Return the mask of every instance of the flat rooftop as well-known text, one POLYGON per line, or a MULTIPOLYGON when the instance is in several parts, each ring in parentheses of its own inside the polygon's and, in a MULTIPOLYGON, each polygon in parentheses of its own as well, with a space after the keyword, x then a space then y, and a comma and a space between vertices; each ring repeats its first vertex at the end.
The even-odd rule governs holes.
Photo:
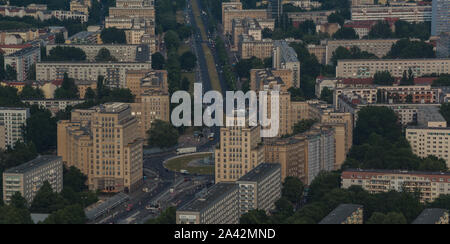
POLYGON ((48 155, 46 156, 40 156, 35 159, 28 162, 20 165, 16 167, 12 168, 6 170, 5 173, 25 173, 32 170, 43 166, 54 161, 58 160, 62 161, 62 158, 57 156, 48 155))
POLYGON ((340 224, 343 222, 355 212, 359 209, 361 208, 362 210, 363 206, 362 205, 348 204, 341 204, 335 209, 326 217, 318 224, 340 224))
POLYGON ((281 169, 281 165, 276 163, 262 163, 240 178, 237 182, 259 182, 269 175, 278 170, 281 169))
POLYGON ((217 202, 221 200, 225 196, 237 189, 237 185, 234 183, 218 183, 210 188, 205 195, 196 198, 190 202, 178 209, 178 211, 187 212, 200 212, 217 202))

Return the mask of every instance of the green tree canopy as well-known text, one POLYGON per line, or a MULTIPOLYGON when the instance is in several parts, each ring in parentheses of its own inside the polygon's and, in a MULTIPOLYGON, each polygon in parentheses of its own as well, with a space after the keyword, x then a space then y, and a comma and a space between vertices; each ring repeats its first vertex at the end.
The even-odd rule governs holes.
POLYGON ((159 216, 155 219, 150 219, 150 220, 145 223, 147 224, 175 224, 176 222, 176 208, 174 207, 169 207, 159 216))
POLYGON ((270 218, 269 218, 264 210, 252 210, 247 213, 243 214, 240 219, 240 224, 259 224, 257 225, 264 224, 270 224, 270 218))
POLYGON ((180 63, 181 67, 183 70, 192 71, 196 66, 197 62, 197 58, 195 54, 190 51, 187 51, 180 56, 180 63))
POLYGON ((113 28, 107 28, 103 29, 100 35, 101 38, 103 43, 108 44, 126 44, 126 35, 124 30, 115 28, 116 27, 111 27, 113 28))
POLYGON ((85 61, 86 59, 86 55, 84 51, 82 49, 74 47, 60 46, 58 46, 50 50, 49 55, 47 56, 45 60, 50 61, 85 61))
POLYGON ((406 219, 402 213, 391 212, 387 214, 379 213, 380 212, 375 212, 367 222, 367 224, 407 224, 407 220, 406 219))
POLYGON ((19 95, 20 98, 23 99, 43 99, 45 98, 43 93, 41 89, 32 87, 30 84, 26 84, 28 85, 25 85, 19 95))
POLYGON ((35 145, 38 152, 41 153, 48 151, 48 150, 56 147, 57 133, 57 128, 56 119, 52 115, 50 111, 46 109, 41 109, 36 105, 32 106, 30 111, 31 115, 27 120, 24 129, 24 137, 26 141, 31 142, 35 145))
POLYGON ((161 53, 157 52, 153 54, 152 55, 152 69, 156 70, 160 70, 164 69, 165 63, 165 59, 164 57, 161 53))
POLYGON ((359 39, 359 37, 355 30, 353 28, 349 27, 344 27, 340 29, 335 33, 334 33, 332 37, 335 39, 340 40, 346 40, 350 39, 352 40, 359 39))
POLYGON ((374 75, 374 84, 380 85, 391 86, 395 81, 395 77, 393 77, 389 71, 377 71, 374 75))
POLYGON ((294 134, 299 134, 303 133, 307 131, 316 123, 317 123, 317 120, 313 119, 305 119, 298 122, 294 125, 294 134))
POLYGON ((56 211, 49 215, 49 217, 42 223, 45 224, 85 224, 87 220, 83 207, 79 205, 71 205, 56 211))
POLYGON ((407 39, 400 40, 392 46, 391 50, 387 53, 386 58, 395 59, 401 58, 402 59, 425 58, 435 58, 436 54, 433 46, 422 41, 412 41, 407 39))
POLYGON ((173 50, 171 49, 177 50, 181 43, 181 41, 177 33, 178 32, 172 31, 174 30, 170 30, 165 34, 164 39, 165 45, 168 51, 169 50, 173 50))
POLYGON ((378 21, 371 29, 368 36, 371 39, 382 39, 393 38, 394 36, 394 34, 391 29, 390 24, 386 21, 378 21))
POLYGON ((147 133, 149 137, 148 139, 148 143, 150 146, 154 146, 162 148, 168 148, 177 145, 178 141, 179 135, 178 131, 169 123, 164 121, 159 120, 155 120, 152 124, 151 128, 147 133))
POLYGON ((289 200, 292 204, 299 204, 302 198, 304 189, 304 185, 302 181, 300 179, 293 177, 286 177, 283 184, 282 192, 282 196, 289 200))
POLYGON ((63 81, 61 87, 57 88, 54 93, 55 100, 56 99, 75 99, 79 98, 79 92, 74 80, 74 79, 68 77, 67 72, 66 74, 65 72, 63 81))
POLYGON ((54 192, 51 186, 48 181, 45 181, 39 190, 34 198, 30 208, 30 211, 34 213, 52 213, 63 208, 65 208, 64 207, 66 203, 65 201, 58 193, 54 192))
POLYGON ((116 62, 117 60, 116 58, 112 56, 109 50, 105 48, 101 48, 98 53, 95 59, 97 62, 116 62))

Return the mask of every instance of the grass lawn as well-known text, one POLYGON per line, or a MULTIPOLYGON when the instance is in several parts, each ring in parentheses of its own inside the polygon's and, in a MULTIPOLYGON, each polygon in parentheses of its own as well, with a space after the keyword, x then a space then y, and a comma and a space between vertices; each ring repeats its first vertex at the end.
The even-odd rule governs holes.
POLYGON ((204 24, 200 16, 202 16, 201 15, 197 0, 193 0, 192 2, 192 6, 196 23, 197 23, 197 25, 200 29, 202 38, 203 40, 207 40, 208 39, 206 33, 204 24))
POLYGON ((222 88, 220 83, 219 78, 216 67, 214 66, 216 65, 214 59, 212 52, 206 44, 202 44, 202 47, 204 52, 208 70, 208 72, 211 82, 212 90, 216 90, 217 91, 222 92, 222 88))
POLYGON ((204 166, 194 167, 188 166, 189 162, 207 157, 208 156, 212 155, 212 153, 203 153, 205 154, 191 155, 173 159, 167 161, 165 165, 166 168, 172 171, 180 172, 182 170, 186 170, 191 174, 213 175, 214 173, 214 166, 204 166))

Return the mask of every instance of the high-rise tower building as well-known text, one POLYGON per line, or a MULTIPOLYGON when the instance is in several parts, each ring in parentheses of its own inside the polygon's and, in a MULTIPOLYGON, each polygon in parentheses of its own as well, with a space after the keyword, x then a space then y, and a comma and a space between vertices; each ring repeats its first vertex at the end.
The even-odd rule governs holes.
POLYGON ((432 35, 435 36, 439 35, 443 32, 450 32, 450 1, 446 0, 433 0, 432 7, 432 35))

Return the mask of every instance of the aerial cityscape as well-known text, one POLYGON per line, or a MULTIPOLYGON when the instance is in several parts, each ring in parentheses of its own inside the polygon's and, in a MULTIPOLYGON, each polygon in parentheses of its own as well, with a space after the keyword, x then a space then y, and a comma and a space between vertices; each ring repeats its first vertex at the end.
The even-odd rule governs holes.
POLYGON ((191 232, 181 228, 187 224, 206 228, 203 224, 228 225, 336 224, 449 224, 450 194, 450 0, 69 0, 0 0, 0 224, 172 224, 180 227, 171 235, 175 239, 271 239, 281 234, 275 229, 246 227, 246 232, 191 232))

